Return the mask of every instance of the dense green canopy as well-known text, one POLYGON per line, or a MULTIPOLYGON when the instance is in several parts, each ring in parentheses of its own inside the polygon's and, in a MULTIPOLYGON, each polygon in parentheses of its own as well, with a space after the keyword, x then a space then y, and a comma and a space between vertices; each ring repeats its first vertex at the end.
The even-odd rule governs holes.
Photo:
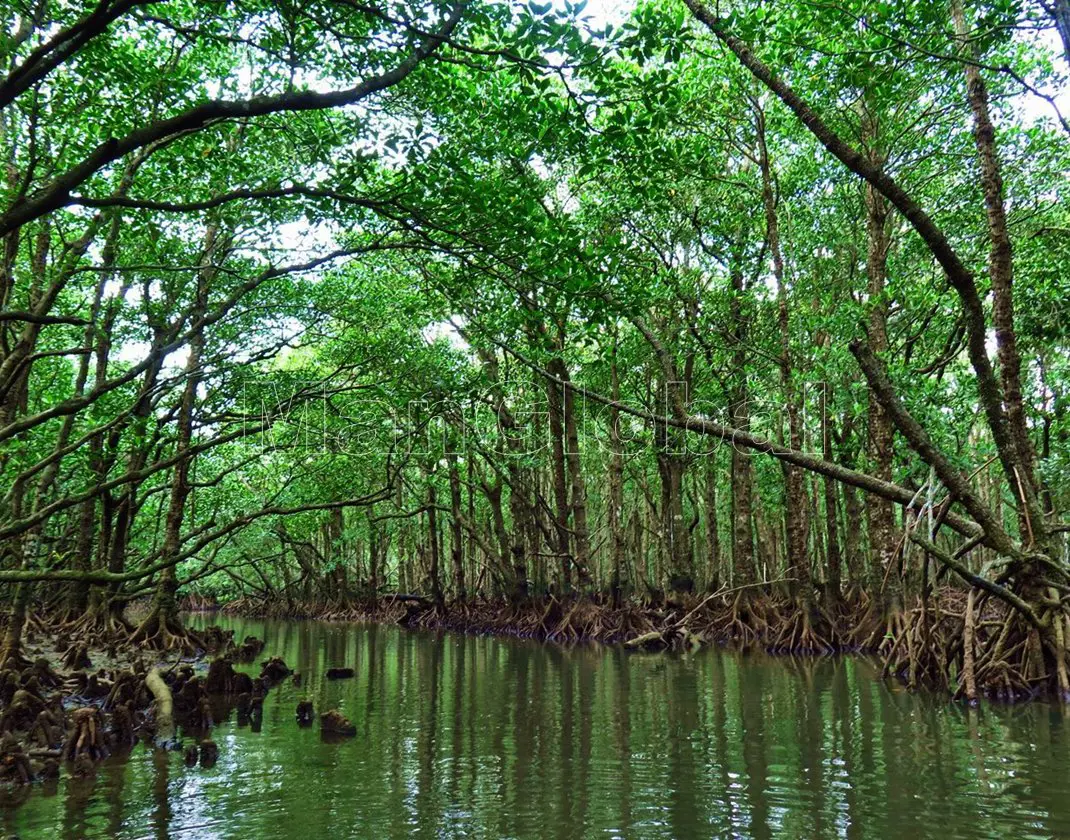
MULTIPOLYGON (((795 650, 883 643, 890 659, 912 620, 904 608, 949 586, 1007 610, 1006 632, 976 643, 998 660, 1022 633, 1018 678, 1067 693, 1066 636, 1070 309, 1070 36, 1066 1, 781 3, 647 0, 614 15, 575 3, 128 0, 8 2, 8 25, 0 36, 0 127, 6 174, 0 186, 0 546, 11 615, 5 656, 15 655, 28 603, 46 604, 96 626, 160 645, 183 633, 172 611, 185 593, 334 609, 394 592, 417 593, 436 603, 569 594, 621 601, 759 590, 802 616, 781 645, 795 650), (126 602, 153 593, 156 609, 136 631, 121 615, 126 602)), ((953 659, 972 670, 973 644, 971 619, 959 617, 953 659)))

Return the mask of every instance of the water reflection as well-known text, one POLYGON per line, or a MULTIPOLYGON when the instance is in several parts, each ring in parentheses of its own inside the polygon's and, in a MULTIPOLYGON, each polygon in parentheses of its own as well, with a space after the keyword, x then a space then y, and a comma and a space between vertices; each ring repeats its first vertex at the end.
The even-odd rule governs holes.
POLYGON ((268 639, 265 654, 280 654, 304 675, 300 688, 286 681, 266 699, 261 732, 231 715, 211 733, 221 752, 213 769, 183 767, 181 754, 136 750, 105 762, 93 778, 5 793, 0 803, 4 831, 24 837, 479 837, 558 838, 593 837, 995 837, 1070 836, 1070 810, 1064 790, 1070 774, 1067 727, 1059 709, 1043 706, 968 710, 889 688, 877 680, 872 665, 856 659, 814 661, 742 657, 714 649, 689 656, 648 656, 595 647, 564 649, 512 641, 314 623, 229 620, 239 639, 251 633, 268 639), (357 727, 356 738, 325 744, 316 726, 301 730, 293 719, 296 703, 307 696, 319 712, 337 706, 357 727), (327 682, 326 667, 354 666, 356 679, 327 682))

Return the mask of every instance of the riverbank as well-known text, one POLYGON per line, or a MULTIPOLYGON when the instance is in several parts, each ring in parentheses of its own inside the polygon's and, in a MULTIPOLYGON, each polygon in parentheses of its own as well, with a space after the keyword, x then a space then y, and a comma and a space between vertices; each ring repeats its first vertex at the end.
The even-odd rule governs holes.
MULTIPOLYGON (((870 656, 774 657, 710 645, 690 655, 632 655, 621 646, 552 644, 370 624, 243 618, 217 613, 188 616, 189 627, 200 634, 212 625, 266 642, 256 660, 234 666, 255 680, 268 656, 278 656, 303 676, 298 686, 290 675, 267 690, 258 721, 221 702, 210 736, 219 748, 215 765, 185 765, 185 752, 156 749, 149 742, 102 759, 91 775, 9 788, 0 786, 0 811, 5 833, 27 838, 264 837, 294 840, 311 837, 512 837, 525 840, 619 836, 650 840, 684 837, 936 837, 1069 836, 1070 814, 1062 781, 1070 770, 1070 721, 1041 704, 968 708, 930 693, 911 693, 884 679, 870 656), (295 709, 305 699, 319 710, 337 708, 355 725, 357 736, 333 741, 296 722, 295 709), (352 679, 328 679, 328 669, 345 666, 356 671, 352 679)), ((200 740, 178 724, 188 747, 200 740)))
MULTIPOLYGON (((994 603, 980 604, 951 587, 906 609, 888 613, 862 597, 838 602, 834 610, 801 609, 795 601, 746 588, 642 603, 617 603, 599 596, 548 597, 517 602, 482 600, 438 604, 419 595, 395 594, 372 603, 242 599, 218 606, 202 598, 185 604, 203 614, 280 620, 313 619, 337 623, 389 625, 479 636, 515 637, 562 645, 589 642, 634 651, 697 650, 711 646, 815 659, 842 654, 863 654, 882 663, 881 676, 913 689, 974 703, 983 696, 1002 703, 1045 698, 1043 687, 1022 687, 994 657, 968 656, 962 638, 979 645, 1006 630, 1008 620, 994 603), (993 681, 987 668, 997 671, 1003 682, 993 681)), ((177 750, 176 723, 195 741, 185 749, 190 762, 213 762, 215 749, 209 735, 214 724, 234 712, 254 725, 268 690, 291 675, 291 668, 256 637, 237 638, 213 624, 190 632, 187 645, 168 651, 150 651, 121 638, 91 640, 37 617, 25 643, 25 660, 0 672, 0 780, 19 783, 56 778, 63 764, 72 776, 87 775, 103 757, 129 750, 139 741, 177 750), (244 673, 239 666, 261 662, 260 675, 244 673)), ((342 713, 319 719, 337 734, 350 734, 342 713)), ((353 676, 350 665, 336 663, 340 676, 353 676)))
POLYGON ((983 697, 1005 703, 1057 697, 1046 684, 1031 684, 1014 668, 1015 649, 1006 645, 1013 616, 996 600, 971 599, 963 590, 947 587, 903 606, 884 607, 863 594, 844 597, 828 608, 800 606, 794 599, 745 588, 638 603, 614 603, 610 597, 591 595, 520 600, 482 600, 437 604, 427 598, 410 594, 387 596, 375 602, 358 602, 243 599, 217 606, 223 613, 250 617, 379 623, 480 635, 524 638, 555 643, 593 642, 646 650, 693 650, 709 645, 804 657, 855 654, 878 656, 885 675, 913 690, 927 690, 974 704, 983 697))

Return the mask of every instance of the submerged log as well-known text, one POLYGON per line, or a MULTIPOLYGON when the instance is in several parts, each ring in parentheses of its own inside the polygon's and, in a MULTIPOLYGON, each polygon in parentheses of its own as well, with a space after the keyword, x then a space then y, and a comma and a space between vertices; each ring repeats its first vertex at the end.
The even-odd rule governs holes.
POLYGON ((170 744, 174 739, 174 733, 173 698, 170 690, 158 669, 152 668, 145 678, 145 683, 155 700, 156 708, 155 715, 156 731, 154 740, 157 745, 162 746, 170 744))
POLYGON ((652 646, 660 647, 669 645, 666 636, 668 631, 660 630, 656 630, 648 632, 629 640, 625 644, 625 648, 638 648, 652 646))
POLYGON ((702 646, 702 639, 685 627, 675 625, 663 630, 657 630, 642 634, 626 642, 625 647, 630 649, 645 648, 685 648, 694 650, 702 646))

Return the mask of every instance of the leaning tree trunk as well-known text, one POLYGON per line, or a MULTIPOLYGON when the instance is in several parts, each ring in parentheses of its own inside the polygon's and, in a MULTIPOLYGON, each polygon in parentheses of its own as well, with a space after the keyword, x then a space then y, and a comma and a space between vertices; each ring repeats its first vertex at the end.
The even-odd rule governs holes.
MULTIPOLYGON (((182 544, 182 530, 187 502, 191 492, 190 471, 195 455, 191 453, 193 424, 198 388, 203 378, 201 366, 205 345, 203 326, 191 336, 189 354, 185 370, 186 382, 180 402, 176 424, 175 463, 160 559, 169 563, 160 573, 153 604, 149 613, 130 638, 133 644, 159 649, 179 648, 188 651, 200 645, 199 639, 185 628, 179 618, 177 596, 178 582, 176 566, 179 561, 182 544)), ((191 308, 191 323, 198 323, 206 310, 209 284, 215 270, 212 262, 217 252, 218 225, 213 222, 206 229, 204 252, 201 269, 198 273, 195 303, 191 308)))

